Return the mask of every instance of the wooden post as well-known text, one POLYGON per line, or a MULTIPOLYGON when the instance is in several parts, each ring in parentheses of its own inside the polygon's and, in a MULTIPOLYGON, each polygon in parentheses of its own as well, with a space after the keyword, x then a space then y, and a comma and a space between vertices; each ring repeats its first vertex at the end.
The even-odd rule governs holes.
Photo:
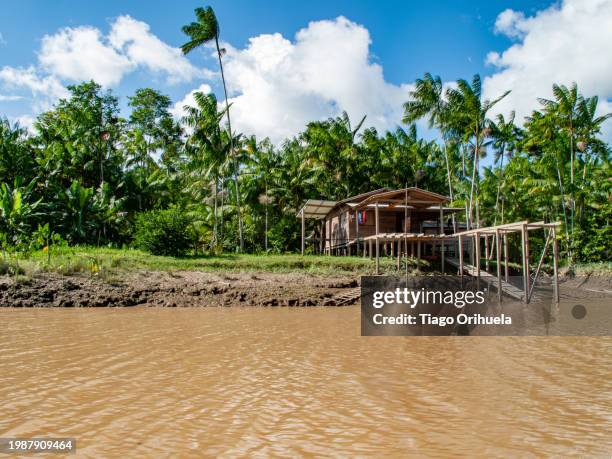
POLYGON ((509 249, 508 242, 508 238, 506 233, 504 233, 503 237, 504 251, 504 255, 505 281, 509 283, 509 276, 508 255, 509 249))
POLYGON ((475 254, 475 238, 473 234, 470 239, 470 237, 467 239, 469 240, 471 244, 470 251, 470 263, 473 267, 474 266, 476 265, 475 254))
POLYGON ((475 247, 476 267, 477 275, 477 279, 480 279, 480 236, 478 232, 476 232, 475 235, 475 242, 476 240, 475 247))
POLYGON ((495 250, 496 248, 497 275, 498 279, 498 299, 500 303, 502 300, 502 290, 501 267, 501 257, 500 244, 501 246, 500 235, 501 233, 499 229, 497 229, 495 239, 496 245, 495 250))
POLYGON ((558 303, 560 295, 559 294, 558 271, 558 244, 556 236, 556 227, 552 226, 553 248, 553 258, 554 278, 553 282, 554 290, 554 298, 556 303, 558 303))
POLYGON ((421 258, 421 240, 418 240, 417 243, 417 259, 420 260, 421 258))
POLYGON ((401 247, 401 241, 398 241, 397 246, 397 269, 399 272, 401 265, 401 256, 402 252, 401 247))
POLYGON ((379 251, 380 253, 379 240, 379 211, 378 202, 376 202, 375 207, 375 229, 376 235, 375 239, 376 249, 375 247, 376 253, 376 274, 378 275, 380 272, 379 251))
POLYGON ((459 261, 459 274, 462 279, 463 276, 463 249, 462 236, 458 236, 458 241, 459 261))
POLYGON ((320 254, 323 254, 324 252, 324 247, 325 237, 324 233, 325 225, 325 220, 326 219, 322 220, 320 231, 320 236, 321 238, 319 246, 320 246, 320 254))
POLYGON ((359 211, 355 210, 355 229, 356 235, 355 233, 356 251, 356 256, 359 256, 359 231, 358 212, 359 211))
POLYGON ((441 269, 444 274, 445 268, 445 240, 443 239, 442 238, 440 246, 441 256, 441 269))
POLYGON ((488 272, 490 268, 489 257, 490 248, 489 245, 489 239, 488 235, 485 234, 485 270, 488 272))
POLYGON ((527 237, 527 232, 526 225, 521 225, 521 235, 522 257, 523 280, 524 288, 524 302, 528 304, 528 298, 529 284, 528 277, 529 276, 528 269, 528 264, 527 257, 528 259, 527 237))
POLYGON ((301 214, 301 254, 303 257, 305 250, 305 224, 304 209, 302 209, 301 214))

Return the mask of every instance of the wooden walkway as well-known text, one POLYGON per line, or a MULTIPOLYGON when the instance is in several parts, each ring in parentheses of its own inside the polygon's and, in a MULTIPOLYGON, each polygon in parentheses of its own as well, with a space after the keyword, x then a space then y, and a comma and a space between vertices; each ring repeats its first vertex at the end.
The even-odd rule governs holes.
MULTIPOLYGON (((509 283, 502 279, 501 281, 502 291, 508 295, 518 300, 523 301, 524 299, 524 291, 521 289, 509 283)), ((489 285, 494 287, 497 290, 499 282, 497 276, 489 273, 482 268, 480 271, 480 278, 489 285)), ((463 267, 464 272, 471 276, 476 277, 477 275, 477 268, 464 262, 463 267)), ((451 265, 459 269, 459 260, 455 258, 447 258, 447 262, 451 265)), ((531 300, 537 302, 541 298, 534 291, 531 300)))

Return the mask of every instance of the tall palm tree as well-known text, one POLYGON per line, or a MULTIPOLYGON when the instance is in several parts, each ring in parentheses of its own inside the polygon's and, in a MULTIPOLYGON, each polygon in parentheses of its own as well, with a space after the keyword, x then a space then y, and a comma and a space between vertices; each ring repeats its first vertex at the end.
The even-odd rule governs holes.
POLYGON ((448 123, 448 106, 443 94, 443 84, 439 76, 433 76, 429 73, 425 73, 423 79, 417 79, 415 83, 415 89, 410 92, 410 100, 404 104, 404 116, 402 121, 407 124, 411 124, 421 118, 428 117, 429 126, 438 128, 441 132, 444 144, 443 150, 445 159, 450 201, 454 200, 451 176, 451 169, 448 154, 448 143, 450 132, 450 127, 448 123))
POLYGON ((482 85, 480 75, 475 74, 471 83, 463 79, 457 80, 457 88, 448 88, 446 92, 449 113, 448 121, 455 131, 462 133, 466 142, 470 143, 473 150, 472 176, 467 221, 470 228, 473 224, 473 215, 474 205, 477 201, 477 181, 479 177, 479 158, 484 152, 483 148, 486 147, 486 140, 490 135, 490 120, 487 116, 489 111, 501 100, 511 92, 507 91, 494 100, 482 100, 482 85))
MULTIPOLYGON (((511 157, 516 147, 516 143, 518 139, 518 129, 514 123, 516 113, 512 111, 507 121, 501 113, 497 117, 497 121, 491 123, 491 136, 493 140, 493 145, 496 149, 495 164, 499 164, 498 168, 498 176, 497 180, 498 184, 495 205, 495 223, 496 225, 499 211, 500 194, 504 179, 504 158, 507 156, 511 157)), ((503 214, 501 224, 503 224, 503 214)))
POLYGON ((189 106, 184 106, 185 115, 182 121, 192 130, 185 145, 188 149, 193 148, 194 154, 190 154, 190 160, 187 165, 187 171, 191 174, 195 173, 199 177, 192 177, 190 185, 200 189, 206 188, 212 180, 214 208, 213 215, 213 246, 219 241, 218 234, 218 192, 219 180, 223 171, 223 165, 227 162, 229 143, 222 132, 220 126, 221 119, 225 116, 225 110, 219 111, 216 97, 212 94, 205 94, 197 91, 194 95, 195 107, 189 106), (202 183, 203 178, 207 183, 202 183))
POLYGON ((242 218, 241 211, 239 181, 238 177, 239 171, 238 163, 235 157, 234 142, 232 134, 230 113, 227 89, 222 61, 222 56, 226 51, 220 48, 219 41, 219 37, 220 29, 218 21, 212 8, 209 6, 205 8, 200 7, 195 9, 195 13, 197 21, 184 26, 181 30, 191 39, 180 48, 185 55, 197 48, 213 41, 215 45, 222 79, 226 108, 225 112, 227 117, 230 145, 230 153, 234 166, 234 179, 236 190, 236 205, 238 221, 240 251, 242 252, 244 247, 242 218))
POLYGON ((574 82, 569 88, 564 85, 553 84, 553 92, 554 100, 539 98, 539 102, 543 104, 546 112, 555 114, 561 121, 561 125, 567 132, 569 136, 570 156, 570 216, 571 232, 574 233, 575 199, 574 195, 575 182, 574 178, 575 146, 575 125, 578 114, 578 108, 582 101, 582 96, 578 93, 577 84, 574 82))

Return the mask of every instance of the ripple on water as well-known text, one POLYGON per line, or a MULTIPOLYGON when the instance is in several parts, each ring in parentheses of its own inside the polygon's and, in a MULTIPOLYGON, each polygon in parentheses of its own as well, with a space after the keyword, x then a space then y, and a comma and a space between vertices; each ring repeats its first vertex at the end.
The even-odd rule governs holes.
POLYGON ((602 455, 611 452, 612 410, 612 338, 471 337, 360 337, 359 308, 288 309, 210 309, 0 310, 0 436, 76 436, 81 456, 136 456, 331 455, 403 456, 407 453, 485 455, 602 455))

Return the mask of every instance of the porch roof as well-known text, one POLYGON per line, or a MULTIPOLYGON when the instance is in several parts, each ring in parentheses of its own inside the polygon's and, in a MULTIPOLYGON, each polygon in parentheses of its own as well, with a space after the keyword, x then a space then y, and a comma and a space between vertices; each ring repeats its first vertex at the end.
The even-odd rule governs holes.
POLYGON ((298 211, 297 216, 301 218, 302 214, 304 218, 313 219, 321 219, 325 217, 329 212, 337 203, 336 201, 318 200, 308 199, 302 208, 298 211))
POLYGON ((377 193, 372 195, 361 201, 357 207, 359 209, 369 206, 371 204, 385 204, 391 207, 402 205, 406 205, 421 209, 428 208, 435 205, 439 206, 449 201, 449 198, 440 194, 414 187, 377 193))

